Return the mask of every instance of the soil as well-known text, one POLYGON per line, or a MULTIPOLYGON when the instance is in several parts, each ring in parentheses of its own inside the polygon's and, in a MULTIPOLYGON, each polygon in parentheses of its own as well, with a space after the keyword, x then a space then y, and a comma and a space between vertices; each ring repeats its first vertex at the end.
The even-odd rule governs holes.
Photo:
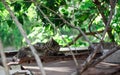
MULTIPOLYGON (((43 63, 45 71, 47 75, 75 75, 73 73, 77 72, 76 71, 76 67, 74 62, 72 61, 74 60, 69 60, 65 61, 57 61, 51 62, 43 63)), ((111 64, 102 62, 101 63, 96 66, 97 67, 92 67, 85 71, 82 75, 120 75, 120 65, 115 64, 111 64)), ((31 64, 22 64, 25 69, 28 69, 32 71, 33 75, 43 75, 41 74, 40 74, 40 70, 37 66, 37 64, 33 63, 29 63, 31 64)), ((84 60, 78 60, 78 63, 81 64, 82 64, 84 60)))
MULTIPOLYGON (((45 59, 43 62, 44 69, 46 73, 46 75, 76 75, 74 74, 76 71, 76 67, 74 61, 73 62, 72 57, 68 56, 66 57, 46 57, 42 59, 45 59)), ((120 64, 114 64, 102 62, 100 63, 94 67, 91 67, 85 71, 82 75, 120 75, 120 64)), ((35 63, 34 59, 32 59, 33 61, 29 63, 28 64, 25 59, 25 62, 26 63, 21 63, 22 66, 26 69, 30 70, 33 74, 34 75, 42 75, 40 72, 40 70, 36 63, 35 63)), ((84 54, 86 55, 83 55, 77 56, 77 59, 80 66, 81 65, 82 65, 84 61, 88 55, 84 54)), ((10 62, 11 60, 11 58, 7 58, 9 59, 10 62)), ((80 69, 81 67, 79 66, 79 67, 80 69)), ((29 60, 31 60, 30 58, 29 60)))

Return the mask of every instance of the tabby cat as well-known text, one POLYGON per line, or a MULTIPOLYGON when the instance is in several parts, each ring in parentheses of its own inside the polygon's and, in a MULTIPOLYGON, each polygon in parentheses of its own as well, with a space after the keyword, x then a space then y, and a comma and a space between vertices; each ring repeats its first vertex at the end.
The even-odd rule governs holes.
MULTIPOLYGON (((49 42, 43 43, 39 43, 39 42, 33 45, 35 48, 39 56, 53 56, 58 54, 60 47, 60 46, 53 38, 48 41, 49 42)), ((29 47, 25 47, 21 48, 18 52, 13 58, 13 60, 20 59, 26 57, 32 57, 33 55, 29 47)))

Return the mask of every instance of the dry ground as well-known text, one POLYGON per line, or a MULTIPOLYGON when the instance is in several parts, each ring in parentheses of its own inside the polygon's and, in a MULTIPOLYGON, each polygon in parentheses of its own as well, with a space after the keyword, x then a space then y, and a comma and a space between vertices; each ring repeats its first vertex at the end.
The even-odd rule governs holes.
MULTIPOLYGON (((72 60, 68 60, 70 61, 57 61, 45 63, 42 65, 44 65, 44 69, 45 69, 47 75, 69 75, 74 72, 75 72, 76 69, 75 64, 72 60)), ((32 70, 33 74, 36 75, 40 75, 39 69, 35 63, 33 63, 29 64, 25 65, 27 64, 23 64, 26 69, 28 69, 32 70)), ((81 63, 84 61, 80 60, 77 62, 81 63)))
MULTIPOLYGON (((75 62, 74 64, 73 60, 70 60, 66 61, 56 61, 52 62, 44 63, 44 68, 47 75, 70 75, 74 72, 76 71, 75 62)), ((103 63, 101 63, 97 65, 96 68, 91 68, 87 70, 87 71, 82 74, 84 75, 120 75, 120 72, 117 71, 120 70, 120 65, 116 65, 103 63)), ((39 69, 35 63, 32 63, 28 64, 23 64, 23 66, 27 69, 31 70, 33 74, 34 75, 41 75, 39 69)), ((81 64, 83 63, 83 60, 78 60, 78 63, 81 64)))

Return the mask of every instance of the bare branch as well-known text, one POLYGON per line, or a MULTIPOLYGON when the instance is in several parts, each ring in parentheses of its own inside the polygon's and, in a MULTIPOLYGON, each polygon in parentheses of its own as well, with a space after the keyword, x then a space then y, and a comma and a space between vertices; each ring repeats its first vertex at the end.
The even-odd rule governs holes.
POLYGON ((3 3, 7 10, 10 14, 10 16, 11 16, 13 20, 16 24, 22 35, 23 36, 30 47, 31 50, 35 58, 40 69, 42 73, 42 75, 46 75, 45 71, 44 71, 42 63, 39 56, 38 56, 36 51, 34 47, 32 46, 30 41, 27 37, 27 35, 25 31, 23 30, 22 25, 18 20, 10 8, 5 1, 6 0, 2 0, 3 3))
POLYGON ((7 64, 6 57, 4 53, 2 43, 0 39, 0 54, 4 68, 5 68, 5 73, 6 75, 10 75, 9 70, 7 64))
MULTIPOLYGON (((96 37, 97 38, 101 39, 99 37, 95 36, 95 33, 96 34, 104 32, 102 31, 104 30, 100 31, 92 32, 90 29, 91 26, 93 21, 94 21, 97 16, 96 16, 90 21, 89 26, 89 30, 90 32, 84 34, 88 35, 92 35, 96 37)), ((77 35, 71 42, 64 46, 65 47, 69 46, 75 43, 82 35, 81 33, 77 35)))

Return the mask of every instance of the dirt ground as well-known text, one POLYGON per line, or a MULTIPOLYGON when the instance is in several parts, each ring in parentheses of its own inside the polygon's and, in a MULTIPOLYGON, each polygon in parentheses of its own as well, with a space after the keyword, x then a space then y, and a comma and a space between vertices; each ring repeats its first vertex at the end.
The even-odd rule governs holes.
MULTIPOLYGON (((75 75, 74 73, 76 72, 76 68, 75 64, 73 60, 63 60, 59 61, 55 61, 47 62, 45 63, 44 61, 43 66, 46 73, 46 75, 75 75)), ((114 64, 102 62, 100 63, 94 67, 92 67, 85 71, 82 75, 120 75, 120 64, 114 64)), ((36 63, 34 62, 29 64, 27 63, 23 63, 22 65, 25 69, 30 70, 33 74, 34 75, 42 75, 40 72, 40 70, 36 63)), ((85 60, 80 60, 79 58, 78 63, 81 65, 84 61, 85 60)))
MULTIPOLYGON (((58 60, 47 62, 43 62, 43 66, 46 73, 46 75, 75 75, 72 73, 76 72, 76 68, 75 64, 73 60, 69 58, 64 59, 66 58, 59 60, 58 60)), ((116 64, 106 63, 103 62, 99 64, 95 67, 92 67, 90 68, 81 75, 120 75, 120 64, 116 64)), ((30 64, 26 63, 22 63, 23 67, 26 69, 30 70, 33 74, 34 75, 43 75, 41 74, 40 74, 40 70, 35 62, 31 62, 30 64)), ((84 61, 86 58, 86 56, 85 58, 83 54, 82 56, 79 56, 78 63, 81 65, 84 61)), ((52 59, 51 58, 47 58, 48 61, 52 59)), ((8 58, 9 61, 11 61, 11 58, 8 58)), ((57 57, 56 59, 58 59, 57 57)))
MULTIPOLYGON (((47 75, 71 75, 76 71, 75 62, 74 64, 73 60, 68 60, 70 61, 57 61, 45 63, 43 64, 44 66, 45 71, 47 75)), ((120 66, 120 65, 116 65, 103 63, 101 63, 99 64, 94 68, 89 68, 85 73, 84 71, 83 75, 120 75, 120 72, 119 73, 118 70, 120 71, 120 66)), ((36 64, 35 63, 31 63, 29 64, 23 64, 24 68, 28 69, 32 71, 33 75, 41 75, 40 72, 40 71, 36 64)), ((81 64, 83 63, 83 60, 78 60, 78 63, 81 64)))
MULTIPOLYGON (((76 71, 75 63, 71 60, 67 61, 58 61, 60 62, 56 61, 42 64, 44 65, 44 67, 45 71, 47 75, 70 75, 74 72, 76 71)), ((22 64, 25 66, 23 67, 32 71, 34 75, 40 75, 39 69, 35 63, 33 63, 29 64, 25 65, 27 64, 22 64)), ((80 60, 77 62, 81 63, 84 61, 80 60)))

